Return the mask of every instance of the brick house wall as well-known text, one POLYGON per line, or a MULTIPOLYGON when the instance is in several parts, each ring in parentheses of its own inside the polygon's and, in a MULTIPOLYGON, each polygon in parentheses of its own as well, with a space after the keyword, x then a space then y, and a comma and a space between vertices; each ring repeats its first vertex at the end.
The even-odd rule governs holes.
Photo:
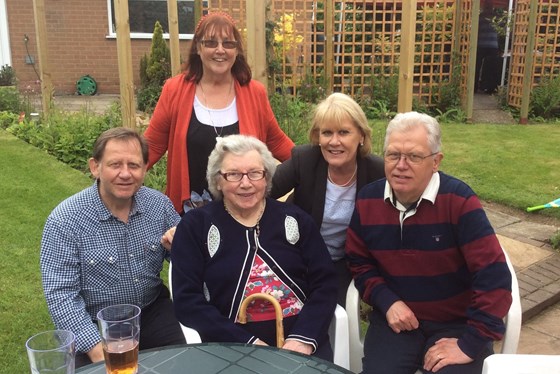
MULTIPOLYGON (((116 38, 109 38, 107 0, 44 0, 47 26, 47 50, 55 95, 66 95, 76 93, 76 82, 81 76, 90 75, 97 83, 97 92, 101 94, 119 94, 119 86, 117 47, 116 38)), ((6 0, 7 11, 12 58, 12 66, 16 73, 20 90, 37 92, 41 89, 38 81, 39 66, 33 8, 33 0, 6 0), (27 48, 36 65, 26 64, 27 49, 24 40, 26 34, 28 38, 27 48)), ((143 55, 149 53, 152 39, 131 39, 131 45, 134 80, 135 85, 139 85, 139 62, 143 55)), ((190 41, 182 40, 179 45, 182 58, 186 58, 190 41)))

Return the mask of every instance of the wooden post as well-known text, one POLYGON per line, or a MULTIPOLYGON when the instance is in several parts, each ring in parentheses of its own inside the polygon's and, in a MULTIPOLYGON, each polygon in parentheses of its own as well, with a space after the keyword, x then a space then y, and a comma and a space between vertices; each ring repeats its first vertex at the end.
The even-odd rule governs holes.
POLYGON ((37 42, 37 50, 40 69, 41 89, 42 104, 43 116, 47 119, 52 105, 53 93, 52 75, 48 61, 47 32, 44 0, 33 0, 35 24, 35 31, 37 42))
POLYGON ((401 44, 400 49, 399 72, 398 107, 398 112, 407 112, 412 110, 413 86, 414 55, 415 53, 414 49, 416 20, 417 0, 402 1, 402 11, 403 9, 401 28, 401 44))
POLYGON ((247 59, 253 73, 253 78, 263 83, 266 87, 268 86, 267 77, 266 50, 266 37, 265 33, 266 15, 266 2, 262 0, 246 0, 246 6, 247 40, 247 59))
POLYGON ((181 72, 181 60, 179 44, 179 36, 178 15, 177 0, 167 0, 168 12, 169 36, 169 41, 171 64, 171 75, 174 76, 181 72))
POLYGON ((128 4, 128 0, 114 0, 115 10, 115 15, 117 42, 118 61, 120 88, 121 103, 122 123, 123 127, 134 128, 136 124, 136 108, 134 96, 134 90, 132 66, 132 60, 130 36, 130 30, 128 4))
MULTIPOLYGON (((196 27, 202 16, 202 7, 203 5, 202 0, 194 0, 194 25, 195 29, 196 27)), ((195 30, 194 29, 193 34, 195 30)))
POLYGON ((538 7, 538 0, 531 0, 530 7, 528 31, 524 70, 522 96, 521 100, 520 117, 519 124, 528 124, 528 116, 531 94, 533 87, 533 82, 532 80, 533 76, 534 52, 536 41, 535 42, 536 34, 537 13, 538 7))
MULTIPOLYGON (((323 18, 324 22, 325 38, 325 50, 323 58, 324 64, 325 74, 327 89, 327 93, 331 94, 333 90, 334 64, 334 1, 323 1, 325 14, 323 18)), ((343 23, 343 20, 339 21, 343 23)))
POLYGON ((474 90, 475 82, 479 77, 476 76, 477 43, 478 39, 480 7, 480 0, 473 0, 472 4, 471 25, 475 25, 470 30, 470 42, 468 48, 468 61, 467 72, 468 72, 466 85, 467 93, 467 100, 465 109, 468 123, 471 123, 474 109, 474 90))

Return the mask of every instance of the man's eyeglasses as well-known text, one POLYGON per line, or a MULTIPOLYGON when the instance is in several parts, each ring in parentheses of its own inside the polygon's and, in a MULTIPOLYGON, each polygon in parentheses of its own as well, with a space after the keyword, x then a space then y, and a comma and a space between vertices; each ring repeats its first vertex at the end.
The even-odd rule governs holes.
POLYGON ((201 40, 201 43, 204 47, 209 48, 217 48, 220 43, 224 49, 236 49, 238 45, 238 41, 230 41, 228 40, 220 42, 219 41, 210 39, 211 40, 201 40))
POLYGON ((427 158, 435 155, 440 152, 435 152, 426 156, 423 156, 412 153, 389 152, 387 152, 384 156, 385 161, 391 163, 395 163, 399 162, 402 157, 404 157, 406 161, 412 164, 420 164, 423 160, 427 158))
POLYGON ((257 170, 255 171, 251 171, 246 173, 236 172, 229 172, 221 173, 223 172, 218 172, 226 181, 233 182, 238 182, 242 180, 244 176, 247 176, 249 180, 254 181, 262 180, 265 176, 267 171, 263 170, 257 170))

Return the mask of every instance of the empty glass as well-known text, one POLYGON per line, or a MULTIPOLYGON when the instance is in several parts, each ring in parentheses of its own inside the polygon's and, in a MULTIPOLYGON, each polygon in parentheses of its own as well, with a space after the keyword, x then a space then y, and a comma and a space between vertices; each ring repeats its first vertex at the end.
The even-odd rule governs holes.
POLYGON ((74 374, 75 370, 75 336, 71 331, 61 330, 55 330, 38 333, 27 340, 26 346, 32 374, 74 374))

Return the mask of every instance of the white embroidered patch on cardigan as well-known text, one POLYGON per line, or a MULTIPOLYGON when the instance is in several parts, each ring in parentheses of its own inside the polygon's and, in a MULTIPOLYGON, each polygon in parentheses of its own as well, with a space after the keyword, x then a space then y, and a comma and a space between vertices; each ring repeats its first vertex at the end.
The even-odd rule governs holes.
POLYGON ((296 219, 290 216, 287 216, 284 223, 285 227, 286 238, 289 243, 293 245, 297 243, 299 240, 300 236, 298 223, 296 219))
POLYGON ((210 294, 206 284, 207 283, 203 283, 203 293, 206 300, 208 303, 210 300, 210 294))
POLYGON ((213 257, 214 255, 217 251, 219 247, 220 243, 220 233, 218 229, 215 225, 212 225, 209 230, 207 236, 208 249, 210 257, 213 257))

